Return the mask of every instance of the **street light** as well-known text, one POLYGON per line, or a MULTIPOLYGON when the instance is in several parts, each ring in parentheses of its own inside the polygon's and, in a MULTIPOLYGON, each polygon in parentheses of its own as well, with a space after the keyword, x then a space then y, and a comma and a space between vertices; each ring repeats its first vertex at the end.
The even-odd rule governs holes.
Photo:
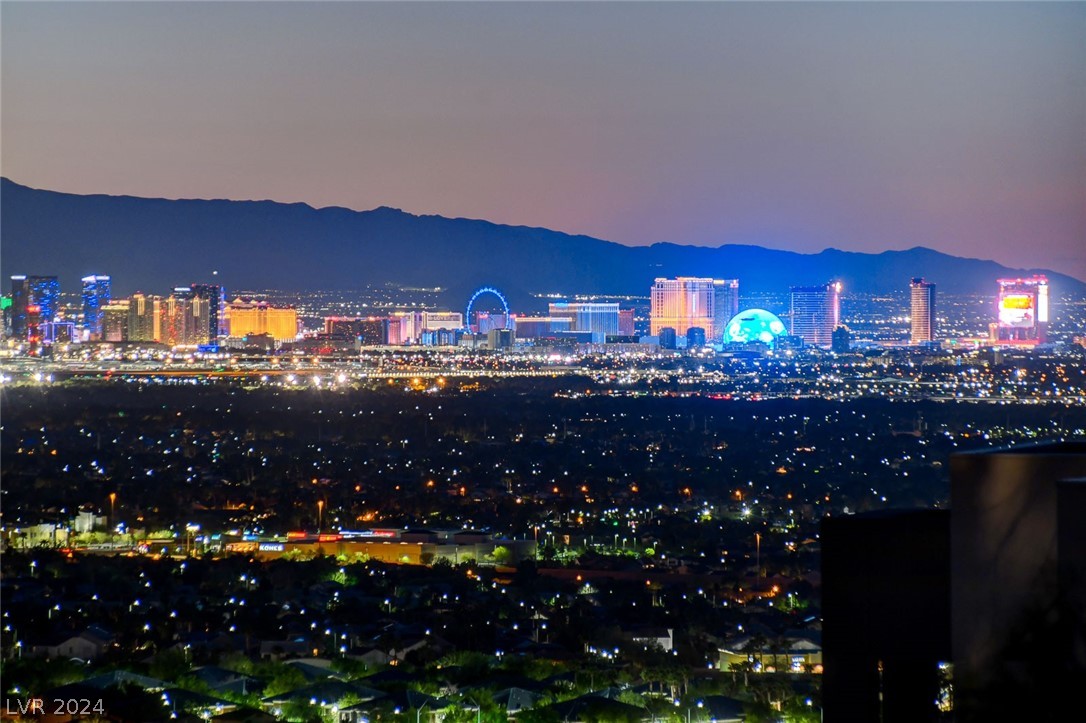
POLYGON ((324 504, 324 500, 318 500, 318 534, 320 534, 322 529, 323 510, 324 504))
MULTIPOLYGON (((691 723, 691 715, 692 707, 688 704, 686 707, 687 717, 687 723, 691 723)), ((703 708, 703 701, 698 700, 696 704, 699 709, 703 708)), ((677 708, 680 707, 680 703, 679 699, 675 699, 674 704, 677 708)))
POLYGON ((115 501, 117 497, 116 491, 109 494, 110 506, 110 515, 109 524, 112 529, 114 523, 115 501))
MULTIPOLYGON (((195 541, 195 535, 200 529, 200 525, 191 523, 186 524, 186 554, 192 555, 195 541)), ((242 581, 244 581, 244 576, 242 576, 242 581)))

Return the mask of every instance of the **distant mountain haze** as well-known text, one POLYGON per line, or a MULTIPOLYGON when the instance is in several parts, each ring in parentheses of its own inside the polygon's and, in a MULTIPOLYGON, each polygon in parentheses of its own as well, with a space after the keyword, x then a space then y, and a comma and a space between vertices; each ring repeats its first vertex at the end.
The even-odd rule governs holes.
POLYGON ((60 275, 62 290, 76 291, 81 277, 93 273, 112 275, 115 296, 133 292, 166 293, 172 286, 215 280, 229 289, 348 290, 371 284, 445 288, 449 307, 458 308, 476 286, 487 284, 503 289, 516 309, 541 309, 537 293, 647 295, 655 277, 684 275, 740 279, 741 293, 786 292, 789 286, 841 281, 847 292, 880 293, 905 290, 912 276, 923 276, 936 283, 942 293, 995 293, 995 278, 1044 272, 1050 278, 1053 293, 1086 293, 1086 282, 1046 269, 1011 269, 991 261, 954 257, 923 247, 872 254, 827 250, 812 255, 745 245, 725 245, 715 248, 664 243, 637 247, 540 228, 499 225, 487 221, 417 215, 386 207, 365 211, 263 201, 173 200, 117 196, 68 194, 28 188, 5 178, 0 181, 0 263, 6 292, 8 275, 19 273, 60 275))

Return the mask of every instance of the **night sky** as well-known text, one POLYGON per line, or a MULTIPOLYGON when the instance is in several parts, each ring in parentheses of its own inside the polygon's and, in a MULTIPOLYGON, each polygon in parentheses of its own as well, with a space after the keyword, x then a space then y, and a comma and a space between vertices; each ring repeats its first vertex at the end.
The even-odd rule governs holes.
POLYGON ((385 204, 410 211, 541 226, 637 245, 663 241, 707 245, 749 243, 808 252, 828 247, 875 252, 919 245, 1019 266, 1049 267, 1086 279, 1086 3, 937 3, 553 4, 5 3, 2 9, 2 174, 20 183, 60 191, 175 197, 262 198, 365 209, 385 204))

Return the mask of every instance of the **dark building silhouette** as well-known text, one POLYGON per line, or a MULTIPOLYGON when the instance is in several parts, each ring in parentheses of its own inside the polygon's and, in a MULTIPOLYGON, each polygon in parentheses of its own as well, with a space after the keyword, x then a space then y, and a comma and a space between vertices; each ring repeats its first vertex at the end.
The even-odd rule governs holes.
POLYGON ((922 721, 951 719, 959 723, 1000 720, 1053 720, 1056 712, 1076 709, 1086 668, 1086 443, 1060 443, 955 455, 951 459, 951 509, 884 512, 824 519, 823 528, 824 701, 826 721, 922 721), (937 701, 953 702, 953 710, 940 712, 937 701))
POLYGON ((943 510, 907 510, 826 518, 822 523, 823 565, 823 693, 825 721, 877 721, 910 723, 937 720, 938 711, 934 703, 939 693, 939 663, 950 661, 950 512, 943 510))
POLYGON ((706 333, 704 329, 700 327, 690 327, 686 333, 687 348, 693 348, 705 346, 706 342, 706 333))
POLYGON ((1039 720, 1038 710, 1065 711, 1081 707, 1082 684, 1086 682, 1086 523, 1086 442, 1038 445, 989 453, 962 454, 951 457, 951 578, 952 632, 957 720, 969 722, 1003 719, 1039 720))
POLYGON ((851 348, 851 332, 847 326, 841 325, 833 330, 831 346, 832 351, 837 354, 846 354, 850 352, 851 348))
POLYGON ((513 347, 515 340, 515 332, 511 329, 491 329, 487 334, 487 348, 492 350, 499 349, 508 349, 513 347))
POLYGON ((658 335, 660 348, 664 349, 673 350, 677 348, 677 333, 675 329, 670 327, 665 327, 660 330, 658 335))
POLYGON ((325 317, 325 333, 338 340, 351 340, 363 346, 377 346, 389 343, 389 319, 385 318, 333 317, 325 317))

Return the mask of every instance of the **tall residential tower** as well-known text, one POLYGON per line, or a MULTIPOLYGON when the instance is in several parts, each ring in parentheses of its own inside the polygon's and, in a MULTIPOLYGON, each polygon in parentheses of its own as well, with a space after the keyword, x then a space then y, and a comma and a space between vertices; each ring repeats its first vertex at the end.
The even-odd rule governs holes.
POLYGON ((927 282, 922 278, 913 278, 910 283, 911 302, 910 307, 911 328, 910 333, 910 344, 915 345, 933 341, 935 337, 936 321, 935 317, 936 287, 934 283, 927 282))

